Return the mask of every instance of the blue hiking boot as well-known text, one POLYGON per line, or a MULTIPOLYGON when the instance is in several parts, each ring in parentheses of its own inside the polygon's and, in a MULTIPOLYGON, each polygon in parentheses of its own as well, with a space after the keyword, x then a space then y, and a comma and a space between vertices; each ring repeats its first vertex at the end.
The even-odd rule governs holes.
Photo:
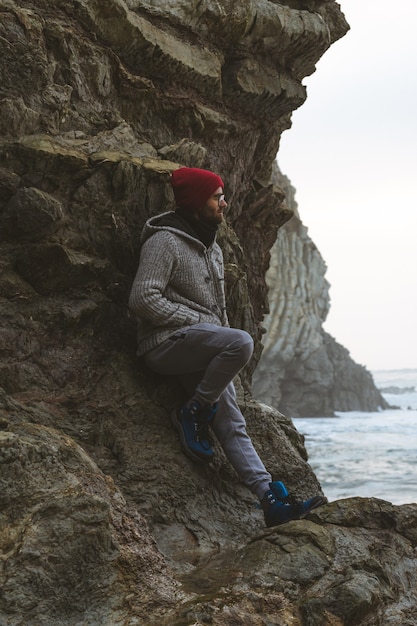
POLYGON ((287 522, 291 520, 299 519, 314 509, 326 503, 327 499, 322 496, 316 496, 306 501, 297 501, 293 496, 289 495, 288 491, 282 482, 276 481, 269 484, 270 490, 266 492, 261 502, 264 512, 265 522, 267 527, 276 526, 287 522))
POLYGON ((193 460, 199 462, 209 462, 213 459, 214 455, 209 438, 208 428, 213 419, 217 409, 217 403, 213 405, 205 405, 201 406, 199 402, 195 400, 191 400, 181 408, 173 411, 171 415, 171 419, 173 424, 178 431, 182 447, 187 456, 193 460))

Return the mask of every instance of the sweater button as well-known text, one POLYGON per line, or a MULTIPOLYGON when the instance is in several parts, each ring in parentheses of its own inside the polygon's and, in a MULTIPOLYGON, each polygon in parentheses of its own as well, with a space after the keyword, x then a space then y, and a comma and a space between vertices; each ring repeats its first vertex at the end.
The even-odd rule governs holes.
POLYGON ((208 276, 205 277, 205 282, 208 283, 211 281, 210 277, 208 276))

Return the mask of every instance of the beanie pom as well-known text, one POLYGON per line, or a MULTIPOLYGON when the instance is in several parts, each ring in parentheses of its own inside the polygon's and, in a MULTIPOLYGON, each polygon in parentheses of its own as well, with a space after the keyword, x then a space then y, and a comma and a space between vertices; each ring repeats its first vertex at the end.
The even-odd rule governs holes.
POLYGON ((195 210, 201 208, 219 187, 224 188, 223 180, 216 174, 210 171, 197 168, 182 167, 173 172, 171 176, 171 182, 177 206, 189 210, 195 210))

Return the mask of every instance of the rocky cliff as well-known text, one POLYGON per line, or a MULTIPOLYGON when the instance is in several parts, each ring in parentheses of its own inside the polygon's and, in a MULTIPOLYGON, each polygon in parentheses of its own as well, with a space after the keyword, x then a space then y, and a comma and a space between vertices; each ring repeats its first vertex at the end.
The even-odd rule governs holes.
POLYGON ((336 342, 323 328, 330 306, 329 285, 326 279, 326 264, 301 220, 295 198, 295 190, 288 179, 276 166, 273 172, 273 179, 285 192, 287 205, 295 215, 279 231, 277 239, 271 250, 271 261, 267 274, 268 294, 270 311, 263 322, 267 331, 263 338, 264 351, 253 378, 254 396, 292 417, 333 416, 335 411, 376 411, 388 406, 383 397, 376 387, 369 371, 364 367, 354 362, 347 349, 336 342))
POLYGON ((397 507, 383 501, 355 499, 330 504, 308 519, 265 532, 262 515, 218 448, 213 468, 197 468, 184 457, 167 415, 179 395, 172 380, 153 377, 135 357, 135 328, 125 304, 137 263, 139 232, 147 217, 173 205, 168 174, 180 164, 214 168, 226 180, 231 209, 221 239, 226 261, 228 307, 231 321, 252 333, 258 345, 257 354, 238 385, 239 397, 253 439, 274 478, 286 480, 292 491, 303 498, 320 488, 307 460, 303 442, 289 418, 250 398, 250 377, 260 353, 261 322, 267 307, 266 269, 277 230, 292 216, 281 189, 269 182, 281 132, 290 125, 291 112, 306 99, 302 78, 313 71, 317 60, 348 27, 336 2, 324 0, 255 1, 82 0, 0 0, 0 502, 0 622, 8 626, 150 626, 295 624, 413 624, 416 595, 417 505, 397 507))

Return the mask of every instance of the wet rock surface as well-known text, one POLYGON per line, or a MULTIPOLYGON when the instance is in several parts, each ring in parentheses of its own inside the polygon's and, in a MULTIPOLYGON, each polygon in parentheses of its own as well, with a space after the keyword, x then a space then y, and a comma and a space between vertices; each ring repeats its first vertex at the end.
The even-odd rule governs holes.
POLYGON ((271 472, 301 498, 320 491, 300 437, 289 418, 251 398, 250 380, 261 351, 262 319, 267 307, 266 269, 277 230, 293 216, 282 189, 271 183, 271 170, 282 130, 289 127, 291 112, 306 99, 302 81, 328 47, 348 29, 336 2, 198 2, 96 0, 0 0, 0 499, 0 622, 8 626, 79 626, 234 624, 412 624, 412 607, 415 602, 415 506, 398 507, 372 500, 332 503, 305 520, 266 532, 261 513, 218 448, 212 468, 198 468, 183 456, 167 413, 182 397, 172 380, 153 377, 135 357, 135 322, 129 317, 126 302, 138 259, 140 229, 148 217, 172 206, 169 173, 181 164, 212 168, 226 179, 231 211, 220 238, 225 253, 228 305, 231 322, 251 332, 257 344, 255 358, 238 382, 239 399, 256 445, 271 472))

